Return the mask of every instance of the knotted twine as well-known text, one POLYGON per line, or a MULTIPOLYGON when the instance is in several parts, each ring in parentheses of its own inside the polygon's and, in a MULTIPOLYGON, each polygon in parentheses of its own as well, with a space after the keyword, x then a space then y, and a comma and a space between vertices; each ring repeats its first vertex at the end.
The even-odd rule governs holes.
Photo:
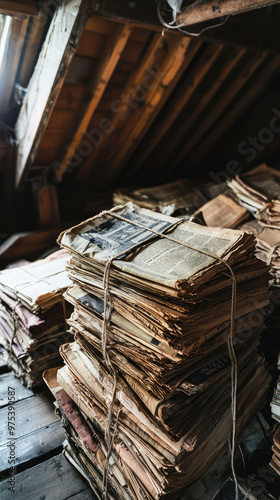
POLYGON ((15 304, 12 308, 12 314, 11 314, 13 322, 13 332, 12 337, 10 343, 10 348, 12 351, 12 346, 14 341, 17 336, 17 332, 18 320, 16 310, 17 306, 21 304, 21 303, 18 299, 15 304))
MULTIPOLYGON (((113 212, 105 211, 101 215, 108 215, 121 221, 149 232, 160 238, 164 238, 189 249, 205 255, 221 263, 229 270, 231 278, 231 290, 232 288, 231 301, 230 328, 227 342, 229 355, 231 362, 231 399, 232 429, 230 442, 231 464, 232 473, 235 484, 235 500, 238 500, 238 484, 234 464, 234 459, 236 443, 236 425, 237 403, 237 380, 238 370, 236 357, 233 342, 236 314, 236 279, 233 270, 226 260, 205 250, 199 249, 188 244, 180 241, 170 236, 147 227, 137 222, 129 220, 122 216, 113 212)), ((103 499, 107 500, 108 496, 108 483, 109 461, 112 450, 117 428, 120 412, 119 408, 112 437, 110 440, 110 431, 112 423, 113 414, 113 410, 117 389, 117 373, 115 368, 112 364, 107 347, 107 327, 110 319, 112 308, 109 286, 110 272, 113 261, 128 253, 128 250, 125 251, 110 259, 106 264, 103 277, 104 299, 104 314, 102 332, 102 352, 105 363, 108 369, 113 375, 114 380, 112 396, 108 414, 108 418, 105 433, 105 438, 108 448, 103 477, 103 499)), ((174 224, 165 229, 168 230, 174 230, 174 224)), ((185 221, 176 221, 176 226, 185 221)))

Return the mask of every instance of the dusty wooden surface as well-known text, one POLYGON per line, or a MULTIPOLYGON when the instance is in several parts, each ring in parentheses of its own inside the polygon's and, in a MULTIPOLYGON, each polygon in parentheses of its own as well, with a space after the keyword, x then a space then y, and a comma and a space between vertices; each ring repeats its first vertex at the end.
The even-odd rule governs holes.
POLYGON ((0 483, 0 496, 1 500, 13 500, 11 499, 29 500, 94 500, 94 495, 92 491, 87 485, 87 483, 61 453, 39 464, 16 475, 15 485, 15 492, 9 491, 9 483, 8 478, 0 483))
POLYGON ((60 423, 54 412, 54 408, 51 397, 46 389, 41 390, 37 395, 30 390, 24 387, 12 372, 8 371, 4 363, 2 362, 0 381, 0 477, 4 478, 9 476, 11 469, 11 464, 9 464, 10 454, 10 444, 14 445, 15 455, 15 464, 18 471, 28 468, 32 465, 45 460, 58 453, 62 450, 62 443, 64 439, 64 433, 60 423), (12 417, 12 428, 9 429, 8 422, 10 417, 12 417), (9 395, 13 394, 12 401, 9 395))

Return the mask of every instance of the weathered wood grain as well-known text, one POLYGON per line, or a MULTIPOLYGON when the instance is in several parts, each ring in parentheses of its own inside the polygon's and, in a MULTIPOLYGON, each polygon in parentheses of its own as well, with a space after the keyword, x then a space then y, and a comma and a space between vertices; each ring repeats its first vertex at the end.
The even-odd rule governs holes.
POLYGON ((24 471, 16 476, 16 482, 15 493, 9 492, 9 483, 7 479, 0 483, 0 494, 1 500, 10 500, 14 499, 27 500, 66 500, 70 499, 79 500, 94 500, 95 496, 88 486, 86 481, 67 460, 62 454, 60 454, 42 463, 24 471))

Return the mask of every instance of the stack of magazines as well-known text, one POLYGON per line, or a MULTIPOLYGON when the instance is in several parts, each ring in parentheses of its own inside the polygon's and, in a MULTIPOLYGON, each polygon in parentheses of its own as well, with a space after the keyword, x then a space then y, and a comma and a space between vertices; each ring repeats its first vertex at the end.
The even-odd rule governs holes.
POLYGON ((151 499, 174 494, 203 474, 220 455, 227 451, 232 431, 232 409, 236 406, 237 411, 236 439, 250 419, 263 405, 270 379, 257 348, 264 321, 264 310, 269 301, 267 265, 254 256, 254 237, 241 231, 205 227, 144 209, 129 203, 92 218, 61 234, 58 242, 71 253, 67 271, 74 285, 67 290, 65 297, 75 307, 68 323, 75 342, 63 345, 60 350, 64 363, 63 368, 45 371, 44 378, 56 398, 56 405, 67 432, 65 454, 87 478, 99 499, 106 490, 108 498, 151 499), (233 343, 238 373, 236 405, 231 395, 234 390, 232 377, 233 355, 227 344, 230 337, 233 343), (237 283, 237 298, 232 297, 232 272, 237 283), (232 305, 236 309, 234 329, 232 333, 232 305))
POLYGON ((30 388, 34 388, 42 384, 42 373, 46 368, 57 365, 59 358, 59 346, 69 338, 65 330, 63 299, 62 294, 70 283, 66 270, 67 252, 59 250, 48 257, 22 266, 9 269, 0 272, 0 344, 5 348, 2 355, 8 366, 13 369, 22 382, 30 388))

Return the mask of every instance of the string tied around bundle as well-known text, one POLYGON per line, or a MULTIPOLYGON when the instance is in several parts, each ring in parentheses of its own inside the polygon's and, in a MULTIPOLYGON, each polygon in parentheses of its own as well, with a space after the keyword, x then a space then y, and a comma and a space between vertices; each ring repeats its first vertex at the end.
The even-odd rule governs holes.
MULTIPOLYGON (((205 250, 200 249, 186 243, 178 240, 167 234, 142 225, 141 223, 130 220, 114 212, 104 211, 101 215, 108 215, 111 217, 153 234, 157 237, 166 239, 174 243, 205 255, 219 262, 227 268, 230 274, 231 282, 231 299, 230 326, 227 344, 229 355, 231 362, 231 404, 232 424, 231 437, 230 441, 231 467, 233 477, 235 484, 235 499, 238 500, 238 483, 235 471, 234 463, 234 459, 236 444, 236 427, 237 405, 237 378, 238 372, 237 361, 234 348, 233 339, 235 327, 236 311, 236 292, 237 282, 232 268, 225 259, 205 250)), ((118 413, 118 417, 115 423, 114 432, 110 441, 110 433, 113 416, 113 409, 115 402, 117 387, 117 372, 111 361, 109 351, 107 348, 107 329, 110 319, 112 308, 110 293, 110 273, 113 261, 127 254, 129 250, 126 250, 111 258, 106 264, 103 277, 104 297, 104 311, 102 333, 102 352, 105 363, 108 369, 114 377, 114 383, 112 397, 109 409, 106 431, 108 451, 103 476, 104 500, 108 499, 108 485, 109 463, 117 428, 120 411, 118 413)), ((174 225, 177 226, 185 221, 181 220, 165 229, 167 231, 174 230, 174 225)), ((129 251, 133 250, 130 247, 129 251)))
POLYGON ((10 347, 12 351, 12 346, 14 341, 17 336, 17 331, 18 319, 16 311, 17 306, 20 305, 20 301, 18 299, 15 304, 12 308, 12 316, 11 314, 13 321, 13 332, 12 337, 10 343, 10 347))

